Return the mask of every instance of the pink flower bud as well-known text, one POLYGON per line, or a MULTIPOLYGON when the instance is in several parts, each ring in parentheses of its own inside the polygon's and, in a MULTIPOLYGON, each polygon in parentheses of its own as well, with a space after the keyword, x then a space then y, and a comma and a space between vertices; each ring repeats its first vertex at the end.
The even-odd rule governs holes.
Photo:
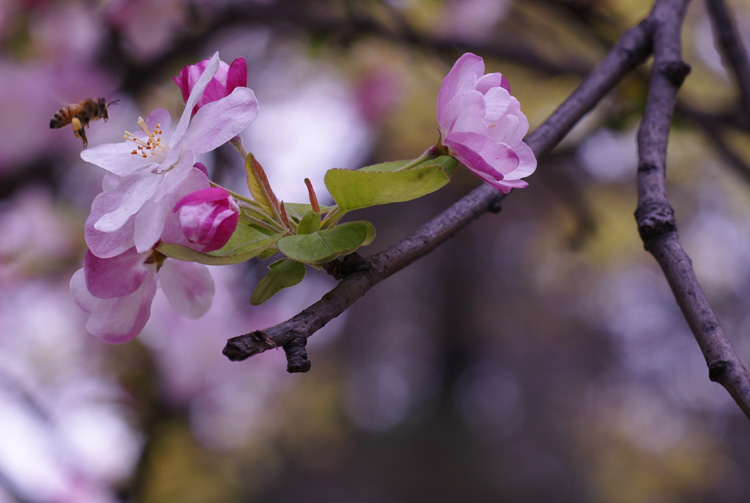
POLYGON ((189 242, 196 245, 196 250, 203 252, 217 250, 226 244, 236 228, 239 217, 239 207, 234 199, 225 189, 217 187, 211 187, 188 194, 178 201, 173 210, 178 215, 182 232, 189 242))
MULTIPOLYGON (((218 69, 191 113, 195 114, 200 108, 208 103, 219 100, 231 94, 236 87, 247 87, 247 66, 244 58, 237 58, 229 65, 220 60, 218 69)), ((180 89, 186 103, 194 86, 204 71, 210 60, 206 59, 194 65, 189 65, 182 69, 179 75, 172 78, 180 89)))
POLYGON ((522 141, 529 128, 528 121, 520 109, 520 102, 511 95, 509 82, 499 73, 484 74, 485 68, 483 58, 467 52, 458 59, 442 83, 437 104, 437 114, 442 144, 448 152, 481 179, 506 194, 513 188, 522 188, 529 185, 522 178, 530 175, 536 170, 536 159, 530 148, 522 141))

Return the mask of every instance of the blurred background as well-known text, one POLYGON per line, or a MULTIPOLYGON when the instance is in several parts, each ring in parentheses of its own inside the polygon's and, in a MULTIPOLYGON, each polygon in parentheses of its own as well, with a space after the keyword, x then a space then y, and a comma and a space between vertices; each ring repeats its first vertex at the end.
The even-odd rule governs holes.
MULTIPOLYGON (((653 259, 644 251, 635 226, 636 132, 645 100, 647 67, 627 78, 540 164, 527 189, 511 193, 499 215, 486 215, 429 256, 382 283, 308 342, 312 371, 289 376, 283 352, 271 351, 235 364, 220 354, 227 338, 281 322, 318 299, 336 283, 320 271, 310 270, 304 282, 259 307, 249 306, 250 293, 270 261, 212 269, 218 292, 210 311, 201 321, 184 320, 158 293, 149 323, 136 341, 120 346, 107 345, 85 331, 85 318, 70 298, 68 283, 86 251, 82 227, 104 172, 80 159, 81 143, 69 129, 51 130, 48 122, 58 108, 93 96, 119 100, 108 120, 90 123, 89 146, 118 141, 155 107, 181 113, 182 97, 171 76, 218 50, 224 62, 244 56, 261 110, 242 139, 263 164, 278 195, 286 201, 305 202, 304 177, 309 177, 325 202, 324 171, 416 157, 437 140, 435 106, 439 85, 456 58, 466 50, 484 56, 488 70, 504 73, 534 130, 570 93, 624 31, 649 13, 650 0, 255 0, 122 0, 104 1, 0 0, 0 502, 59 503, 162 502, 398 502, 433 501, 510 502, 737 502, 750 493, 750 425, 722 387, 709 381, 706 365, 653 259)), ((693 69, 682 90, 670 142, 668 188, 684 244, 727 333, 746 363, 750 362, 750 187, 739 163, 724 162, 730 151, 748 160, 748 134, 734 118, 738 95, 717 51, 702 1, 691 4, 684 31, 684 56, 693 69)), ((377 252, 403 237, 480 183, 461 170, 446 188, 423 199, 357 213, 375 224, 379 236, 363 253, 377 252)), ((218 183, 243 192, 242 159, 228 145, 202 159, 218 183)), ((750 41, 750 5, 730 0, 740 30, 750 41)))

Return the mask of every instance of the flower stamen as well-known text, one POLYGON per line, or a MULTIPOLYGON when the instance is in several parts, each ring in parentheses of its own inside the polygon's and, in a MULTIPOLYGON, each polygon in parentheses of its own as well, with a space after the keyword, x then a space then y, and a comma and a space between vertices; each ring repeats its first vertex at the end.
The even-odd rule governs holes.
POLYGON ((147 139, 144 141, 128 131, 125 131, 124 138, 136 144, 136 149, 131 151, 131 155, 139 155, 144 158, 148 158, 148 154, 156 156, 159 149, 162 153, 166 153, 167 149, 166 145, 162 143, 162 132, 161 126, 158 122, 153 130, 147 126, 143 118, 139 116, 138 123, 141 129, 146 135, 147 139))

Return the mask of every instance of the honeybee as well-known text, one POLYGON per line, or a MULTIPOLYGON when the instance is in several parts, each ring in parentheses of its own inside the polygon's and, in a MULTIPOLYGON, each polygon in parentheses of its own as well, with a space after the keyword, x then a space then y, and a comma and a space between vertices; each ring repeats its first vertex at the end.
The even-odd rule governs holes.
POLYGON ((108 106, 118 103, 119 99, 108 103, 104 98, 93 99, 89 98, 77 104, 67 106, 62 108, 55 113, 50 122, 50 128, 57 129, 72 123, 74 135, 82 140, 84 149, 88 143, 84 128, 87 127, 90 121, 100 119, 108 120, 108 106))

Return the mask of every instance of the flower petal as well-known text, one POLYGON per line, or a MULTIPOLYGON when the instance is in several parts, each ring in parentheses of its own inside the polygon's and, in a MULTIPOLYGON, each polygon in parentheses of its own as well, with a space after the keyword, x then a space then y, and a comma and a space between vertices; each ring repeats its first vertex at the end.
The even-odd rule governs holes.
POLYGON ((184 142, 197 155, 211 151, 230 140, 249 126, 256 119, 258 112, 258 103, 254 93, 251 89, 244 87, 237 87, 229 96, 207 104, 199 109, 195 115, 185 135, 184 142))
POLYGON ((156 163, 152 158, 144 158, 140 156, 131 154, 134 148, 133 142, 129 141, 124 142, 100 145, 81 151, 81 158, 85 161, 96 165, 118 176, 125 176, 142 170, 156 163))
POLYGON ((104 215, 98 219, 94 225, 94 228, 103 232, 111 232, 120 229, 128 220, 133 215, 139 211, 146 201, 148 201, 154 194, 161 177, 153 176, 144 176, 136 179, 136 181, 129 186, 123 195, 120 205, 113 211, 104 215))
POLYGON ((239 206, 225 189, 218 187, 209 187, 186 195, 178 201, 173 210, 179 216, 182 232, 198 251, 205 252, 217 250, 227 243, 237 226, 239 214, 239 206))
POLYGON ((201 264, 173 259, 166 259, 159 272, 159 282, 164 293, 173 309, 190 318, 199 318, 207 312, 212 302, 214 294, 214 284, 207 266, 201 264))
POLYGON ((135 215, 134 220, 133 242, 139 253, 149 250, 161 239, 166 220, 176 202, 198 184, 193 184, 187 189, 182 189, 185 182, 193 173, 203 181, 200 188, 208 186, 208 180, 200 170, 192 169, 193 161, 192 152, 186 151, 173 169, 160 176, 151 176, 156 180, 157 185, 151 197, 143 203, 135 215))
POLYGON ((506 174, 516 169, 519 163, 519 159, 516 153, 507 145, 495 142, 489 137, 473 133, 454 133, 445 139, 444 143, 466 167, 478 174, 482 173, 498 180, 502 180, 506 174))
POLYGON ((499 87, 495 87, 484 93, 485 107, 485 120, 489 123, 493 123, 501 119, 506 115, 511 104, 512 96, 504 89, 499 87))
MULTIPOLYGON (((142 330, 149 318, 151 306, 156 290, 156 274, 153 272, 145 277, 143 282, 139 288, 131 294, 119 298, 100 300, 86 324, 87 331, 98 336, 106 342, 116 344, 127 342, 135 338, 142 330)), ((155 270, 155 266, 151 267, 155 270)))
POLYGON ((217 51, 208 62, 205 69, 193 88, 187 100, 181 117, 170 139, 169 146, 171 147, 181 140, 191 121, 193 109, 202 95, 206 87, 213 77, 218 69, 219 65, 219 54, 217 51))
POLYGON ((456 62, 443 81, 439 93, 437 105, 437 115, 439 123, 443 124, 443 112, 450 101, 459 94, 475 89, 475 84, 478 77, 484 74, 484 62, 482 58, 471 53, 465 53, 456 62))
POLYGON ((173 79, 180 89, 183 96, 183 100, 187 101, 190 95, 191 87, 200 77, 204 71, 209 61, 208 59, 199 62, 193 65, 189 65, 182 69, 179 75, 173 78, 173 79))
POLYGON ((514 188, 524 188, 529 185, 526 181, 518 179, 520 180, 505 180, 494 182, 487 181, 487 183, 506 194, 507 194, 514 188))
POLYGON ((445 106, 443 117, 443 121, 439 123, 440 129, 444 136, 448 136, 455 132, 471 132, 486 135, 487 131, 487 125, 484 119, 486 111, 485 106, 485 99, 483 95, 476 91, 469 91, 456 96, 445 106))
POLYGON ((518 166, 512 171, 505 175, 505 180, 510 180, 524 178, 534 173, 537 166, 537 160, 531 148, 526 143, 522 142, 514 147, 514 153, 518 156, 519 160, 518 166))
MULTIPOLYGON (((200 163, 196 163, 184 181, 180 186, 174 197, 165 202, 165 206, 168 206, 172 210, 177 202, 187 195, 210 187, 210 183, 206 174, 201 168, 206 169, 200 163)), ((179 244, 190 247, 192 245, 185 237, 181 229, 181 225, 178 217, 171 210, 165 219, 164 228, 161 235, 161 240, 165 242, 179 244)))
POLYGON ((81 268, 76 271, 71 278, 70 287, 73 300, 79 308, 88 314, 93 313, 100 301, 89 292, 86 283, 84 270, 81 268))
POLYGON ((133 246, 133 239, 134 219, 130 218, 125 224, 115 231, 109 232, 103 232, 96 229, 95 224, 103 215, 115 211, 119 206, 123 193, 115 191, 101 192, 93 201, 91 212, 85 223, 85 240, 92 253, 101 258, 109 258, 120 254, 133 246))
POLYGON ((510 95, 511 91, 508 81, 502 74, 495 72, 497 73, 491 73, 484 75, 477 80, 476 85, 476 89, 485 95, 490 89, 497 87, 505 89, 510 95))
POLYGON ((247 64, 245 58, 240 57, 233 60, 229 67, 226 85, 227 93, 231 93, 236 87, 247 87, 247 64))
POLYGON ((88 291, 96 298, 105 299, 120 297, 133 293, 142 284, 144 279, 149 272, 149 268, 145 264, 150 254, 139 254, 132 248, 117 256, 109 258, 99 258, 89 251, 85 255, 83 263, 83 269, 85 273, 85 280, 88 291))

